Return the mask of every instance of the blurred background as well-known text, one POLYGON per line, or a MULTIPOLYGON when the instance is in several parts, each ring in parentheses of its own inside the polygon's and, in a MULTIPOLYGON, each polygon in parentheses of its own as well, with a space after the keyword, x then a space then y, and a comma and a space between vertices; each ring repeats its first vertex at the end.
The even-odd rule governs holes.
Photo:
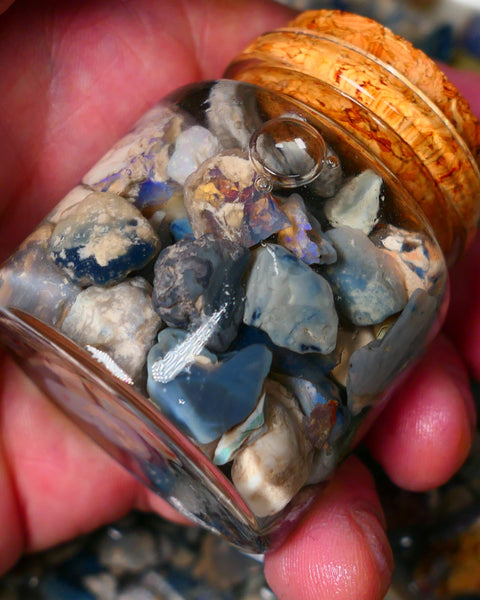
MULTIPOLYGON (((223 541, 194 527, 184 528, 166 522, 156 516, 132 513, 121 521, 50 551, 27 557, 0 581, 0 600, 275 600, 264 579, 260 558, 243 555, 223 541)), ((386 511, 390 539, 396 556, 396 571, 386 600, 480 600, 480 434, 479 430, 470 456, 460 472, 444 486, 428 493, 410 493, 394 488, 375 464, 371 464, 386 511)), ((480 71, 480 0, 282 0, 297 9, 334 8, 355 12, 374 18, 410 40, 433 58, 460 68, 480 71)), ((478 408, 480 404, 480 384, 471 382, 478 408)))

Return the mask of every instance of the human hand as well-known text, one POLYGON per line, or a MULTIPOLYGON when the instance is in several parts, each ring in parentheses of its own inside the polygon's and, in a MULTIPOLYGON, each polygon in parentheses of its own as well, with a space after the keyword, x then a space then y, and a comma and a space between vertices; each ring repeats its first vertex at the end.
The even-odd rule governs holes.
MULTIPOLYGON (((0 251, 3 260, 101 155, 119 138, 150 105, 181 84, 220 76, 226 64, 253 36, 288 21, 290 11, 272 3, 250 0, 169 2, 144 0, 117 2, 89 0, 79 3, 18 1, 0 19, 0 117, 1 143, 0 186, 1 191, 0 251)), ((182 519, 168 505, 145 489, 82 434, 44 398, 9 359, 3 359, 0 416, 0 571, 9 568, 22 553, 45 548, 117 518, 133 507, 155 510, 168 518, 182 519)), ((480 290, 468 292, 470 307, 448 321, 463 356, 457 354, 445 335, 439 337, 373 428, 367 440, 372 452, 395 482, 409 489, 421 490, 443 483, 459 466, 469 450, 474 415, 465 363, 480 377, 480 357, 473 344, 468 345, 467 336, 475 327, 480 340, 480 290)), ((285 545, 266 556, 266 574, 273 589, 283 600, 338 598, 372 599, 383 596, 391 573, 391 555, 383 528, 382 512, 369 474, 356 458, 349 458, 285 545)), ((454 279, 454 305, 475 283, 471 276, 454 279)), ((475 263, 475 250, 460 268, 472 274, 475 263)), ((480 85, 470 77, 468 86, 480 85)), ((476 253, 479 260, 480 241, 476 253)))

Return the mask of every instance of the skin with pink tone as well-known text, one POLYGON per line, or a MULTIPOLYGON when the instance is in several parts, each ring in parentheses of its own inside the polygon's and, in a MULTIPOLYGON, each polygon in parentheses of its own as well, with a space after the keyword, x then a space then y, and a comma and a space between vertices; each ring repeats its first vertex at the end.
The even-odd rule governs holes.
MULTIPOLYGON (((114 3, 98 0, 79 2, 0 2, 0 60, 2 76, 0 80, 0 256, 2 261, 72 186, 150 105, 181 84, 220 76, 228 61, 257 34, 285 23, 291 14, 288 9, 266 1, 240 0, 180 0, 174 3, 160 0, 124 0, 114 3)), ((156 511, 168 518, 183 520, 168 505, 145 489, 82 434, 44 398, 7 357, 2 357, 0 406, 0 572, 10 568, 23 553, 43 549, 118 518, 133 507, 156 511)), ((424 490, 443 483, 458 469, 469 451, 475 417, 468 381, 469 373, 480 379, 480 237, 452 273, 452 301, 445 328, 373 426, 365 442, 394 482, 410 490, 424 490)), ((344 463, 329 486, 286 543, 266 557, 265 568, 270 585, 281 600, 349 598, 372 600, 384 596, 392 570, 392 558, 384 531, 383 515, 370 474, 353 456, 344 463)), ((480 76, 451 72, 451 77, 471 102, 475 112, 480 115, 480 76)))

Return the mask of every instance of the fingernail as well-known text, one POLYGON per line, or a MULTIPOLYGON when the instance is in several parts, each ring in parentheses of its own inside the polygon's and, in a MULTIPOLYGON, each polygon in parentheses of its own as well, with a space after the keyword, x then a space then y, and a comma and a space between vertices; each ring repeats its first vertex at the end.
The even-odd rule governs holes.
POLYGON ((375 512, 368 508, 358 507, 352 510, 352 516, 361 529, 366 539, 368 548, 375 563, 383 584, 387 586, 390 581, 394 564, 392 551, 389 544, 385 530, 375 512))

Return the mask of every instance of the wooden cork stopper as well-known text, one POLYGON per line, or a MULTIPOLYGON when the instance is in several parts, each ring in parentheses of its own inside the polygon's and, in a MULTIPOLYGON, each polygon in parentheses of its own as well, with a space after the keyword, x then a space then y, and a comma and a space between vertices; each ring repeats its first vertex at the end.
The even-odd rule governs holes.
POLYGON ((259 85, 291 96, 333 120, 398 178, 414 202, 418 204, 429 221, 449 262, 455 261, 475 234, 480 214, 480 125, 466 101, 433 61, 407 41, 371 19, 341 11, 321 10, 302 13, 285 28, 266 33, 255 40, 232 63, 225 73, 227 77, 259 85))

